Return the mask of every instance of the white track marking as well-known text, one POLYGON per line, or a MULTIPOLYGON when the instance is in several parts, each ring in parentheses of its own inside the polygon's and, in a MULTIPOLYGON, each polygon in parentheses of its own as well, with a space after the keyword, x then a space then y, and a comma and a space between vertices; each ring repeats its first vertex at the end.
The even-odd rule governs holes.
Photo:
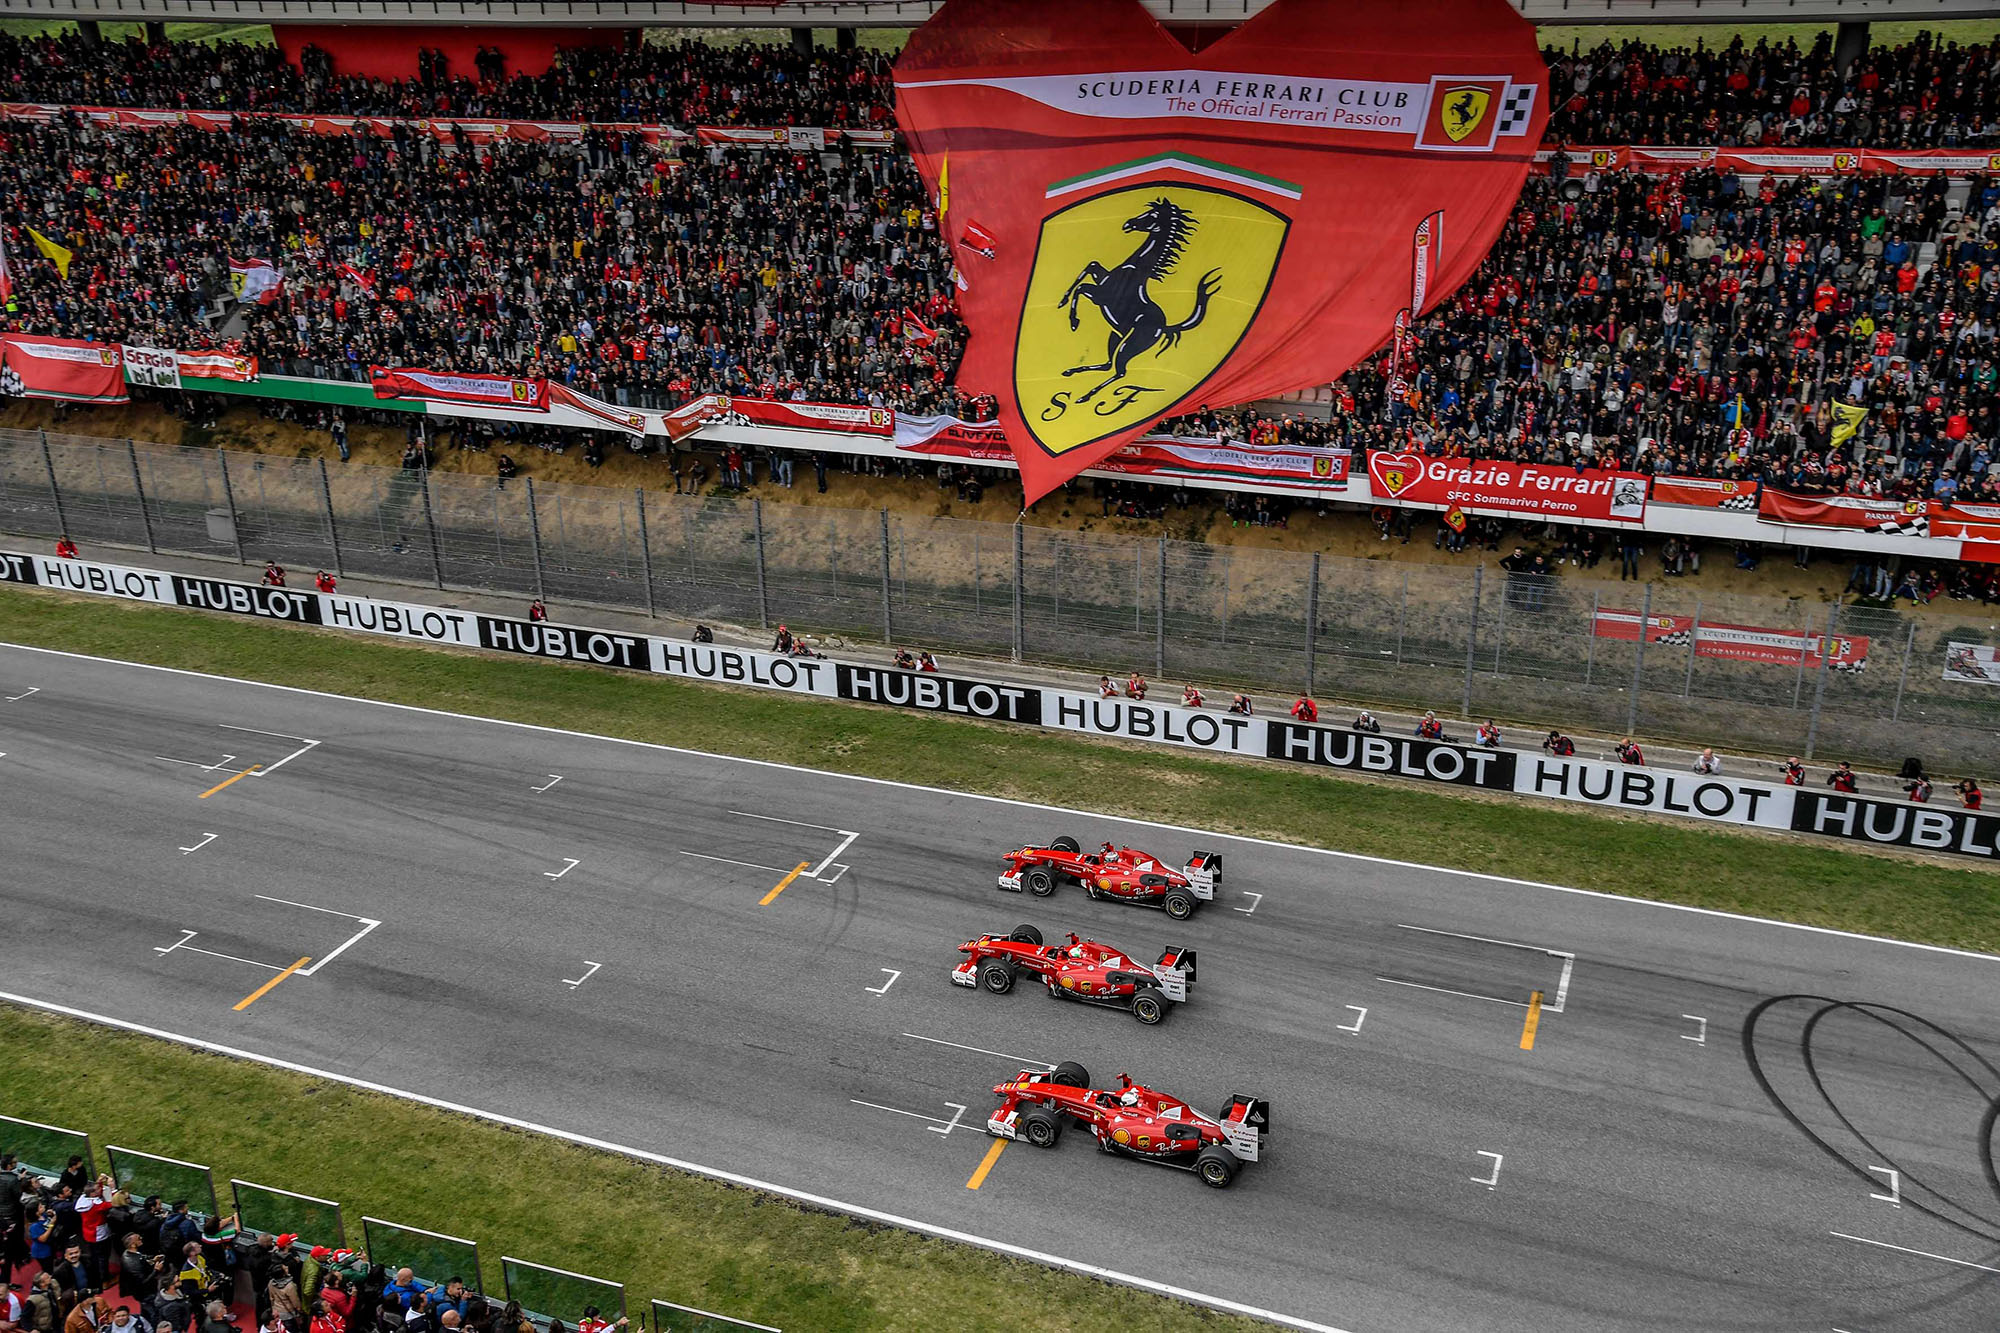
POLYGON ((956 1115, 949 1121, 920 1113, 857 1099, 849 1099, 852 1104, 931 1122, 926 1126, 930 1131, 944 1135, 956 1128, 968 1107, 955 1103, 943 1104, 956 1109, 956 1115))
POLYGON ((1264 894, 1247 891, 1243 891, 1243 895, 1253 899, 1252 905, 1247 908, 1238 907, 1232 910, 1246 914, 1253 914, 1260 902, 1264 894))
POLYGON ((184 938, 175 945, 163 948, 156 946, 154 952, 164 954, 178 950, 258 967, 275 972, 281 972, 285 970, 284 966, 203 949, 191 945, 187 941, 197 936, 198 932, 184 931, 184 938))
POLYGON ((601 1150, 745 1187, 761 1190, 802 1203, 968 1245, 1274 1323, 1311 1333, 1347 1333, 1347 1330, 1073 1259, 827 1197, 713 1167, 467 1105, 243 1049, 0 990, 2 1000, 293 1072, 601 1150))
POLYGON ((772 867, 729 858, 683 850, 677 854, 694 858, 725 863, 782 874, 791 873, 786 868, 772 867))
POLYGON ((1895 1169, 1874 1166, 1870 1166, 1866 1169, 1871 1173, 1885 1175, 1889 1186, 1889 1194, 1871 1193, 1869 1199, 1889 1203, 1894 1207, 1900 1209, 1901 1205, 1900 1194, 1900 1172, 1895 1169))
POLYGON ((2000 955, 1670 902, 1488 873, 1357 853, 1088 810, 745 757, 408 704, 74 652, 0 641, 1 648, 275 691, 628 747, 810 775, 822 778, 1124 824, 1344 860, 1452 876, 1462 880, 1508 885, 1596 899, 1610 904, 1670 911, 1967 958, 1987 964, 2000 963, 2000 955))
POLYGON ((553 879, 560 879, 581 863, 579 859, 572 858, 565 858, 566 863, 563 869, 557 872, 543 872, 544 876, 553 879))
POLYGON ((563 984, 573 989, 579 986, 601 968, 602 964, 589 960, 583 960, 588 964, 588 969, 581 977, 574 979, 564 979, 563 984))
POLYGON ((1346 1005, 1346 1009, 1357 1013, 1357 1017, 1351 1026, 1338 1026, 1336 1030, 1349 1033, 1358 1034, 1365 1019, 1368 1009, 1360 1006, 1346 1005))
POLYGON ((1689 1014, 1682 1014, 1682 1018, 1694 1021, 1699 1025, 1697 1033, 1692 1035, 1682 1034, 1681 1039, 1693 1042, 1699 1045, 1705 1045, 1706 1030, 1709 1022, 1705 1017, 1689 1014))
POLYGON ((225 767, 238 757, 232 754, 226 754, 216 764, 204 765, 197 761, 181 759, 165 756, 155 756, 158 760, 195 767, 204 772, 226 771, 234 772, 239 771, 225 767))
POLYGON ((1995 1267, 1896 1245, 1885 1242, 1838 1232, 1828 1232, 1832 1236, 1863 1244, 1986 1272, 2000 1274, 2000 1267, 1995 1267))
POLYGON ((14 696, 9 696, 6 701, 11 702, 19 701, 39 691, 41 687, 30 687, 24 693, 14 696))
POLYGON ((829 877, 820 878, 819 882, 829 886, 837 882, 851 867, 844 863, 832 866, 834 873, 829 877))
POLYGON ((1477 1177, 1470 1178, 1473 1183, 1480 1184, 1491 1190, 1496 1188, 1503 1160, 1502 1154, 1480 1150, 1478 1155, 1492 1159, 1492 1171, 1490 1176, 1484 1179, 1477 1177))
POLYGON ((837 828, 750 812, 732 810, 727 812, 733 816, 749 818, 830 832, 843 833, 847 831, 837 828))
POLYGON ((547 791, 559 782, 563 780, 563 775, 549 774, 550 781, 539 787, 532 787, 531 791, 537 793, 542 793, 547 791))
POLYGON ((297 975, 312 976, 382 924, 379 920, 342 911, 259 894, 253 896, 265 901, 347 918, 362 923, 362 929, 325 955, 315 960, 311 966, 300 969, 297 975))
POLYGON ((257 771, 256 776, 267 776, 278 768, 319 745, 320 741, 291 735, 226 724, 217 724, 221 728, 300 742, 300 747, 273 763, 263 766, 257 771))
POLYGON ((947 1135, 959 1125, 968 1108, 965 1104, 949 1103, 944 1104, 954 1108, 956 1113, 950 1122, 941 1128, 934 1126, 929 1127, 931 1132, 947 1135))
POLYGON ((909 1038, 930 1043, 948 1046, 963 1050, 997 1057, 1022 1066, 1030 1066, 1046 1070, 1052 1070, 1056 1067, 1052 1064, 1010 1054, 906 1032, 901 1035, 909 1038))
MULTIPOLYGON (((1564 960, 1553 1004, 1546 1001, 1541 1005, 1543 1012, 1557 1014, 1563 1013, 1576 955, 1573 952, 1456 932, 1398 923, 1398 928, 1407 930, 1539 953, 1564 960)), ((1408 982, 1398 982, 1394 984, 1415 985, 1408 982)), ((1393 979, 1383 977, 1377 979, 1388 981, 1393 979)), ((1423 987, 1427 989, 1441 989, 1434 987, 1423 987)), ((1499 1001, 1503 1003, 1516 1003, 1511 1001, 1499 1001)))
POLYGON ((858 833, 845 830, 832 830, 845 835, 844 839, 817 866, 806 872, 805 877, 817 880, 822 875, 841 853, 847 849, 859 837, 858 833))
POLYGON ((1528 1008, 1528 1002, 1512 1000, 1481 994, 1456 990, 1379 975, 1376 979, 1381 982, 1455 996, 1499 1003, 1515 1007, 1528 1008))
POLYGON ((181 847, 177 849, 183 854, 191 853, 205 846, 210 842, 216 839, 217 835, 211 832, 204 834, 201 840, 192 846, 181 847))
POLYGON ((172 952, 185 946, 190 939, 195 938, 198 932, 184 929, 181 933, 181 938, 174 945, 162 947, 155 946, 154 951, 162 955, 172 952))
POLYGON ((877 988, 865 988, 870 994, 883 995, 900 978, 901 972, 897 970, 886 968, 877 969, 889 974, 889 980, 877 988))

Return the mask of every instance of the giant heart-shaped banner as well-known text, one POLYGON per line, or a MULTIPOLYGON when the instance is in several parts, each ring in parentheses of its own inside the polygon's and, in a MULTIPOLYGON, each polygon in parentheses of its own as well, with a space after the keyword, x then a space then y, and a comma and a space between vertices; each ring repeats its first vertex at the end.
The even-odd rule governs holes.
POLYGON ((1330 381, 1387 341, 1399 310, 1435 305, 1473 273, 1503 226, 1525 178, 1546 120, 1546 73, 1529 26, 1505 0, 1280 0, 1195 55, 1134 0, 951 0, 914 34, 895 66, 898 120, 936 199, 960 272, 959 304, 971 336, 957 380, 963 391, 994 395, 1031 502, 1174 413, 1229 406, 1330 381))

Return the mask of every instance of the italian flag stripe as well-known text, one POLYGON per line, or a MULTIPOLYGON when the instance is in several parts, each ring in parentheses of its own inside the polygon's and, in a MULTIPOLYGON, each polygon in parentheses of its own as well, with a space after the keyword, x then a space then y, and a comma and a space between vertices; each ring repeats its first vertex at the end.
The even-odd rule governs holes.
POLYGON ((1053 183, 1045 190, 1045 198, 1054 198, 1098 185, 1146 175, 1165 170, 1177 170, 1189 174, 1227 182, 1290 199, 1302 198, 1302 186, 1281 179, 1188 154, 1168 152, 1132 160, 1053 183))

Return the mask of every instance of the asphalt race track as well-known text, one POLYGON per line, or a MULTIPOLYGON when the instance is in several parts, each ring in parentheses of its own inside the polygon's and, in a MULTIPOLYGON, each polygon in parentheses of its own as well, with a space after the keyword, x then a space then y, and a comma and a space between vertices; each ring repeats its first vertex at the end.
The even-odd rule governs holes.
MULTIPOLYGON (((8 934, 1 991, 295 1061, 1175 1286, 1296 1320, 1350 1330, 1990 1330, 2000 1325, 2000 1195, 1983 1142, 2000 1087, 2000 961, 1477 877, 0 645, 0 922, 8 934), (1182 1173, 1100 1156, 1080 1131, 1049 1152, 1008 1143, 975 1190, 992 1085, 1028 1065, 1067 1059, 1109 1083, 1121 1070, 1217 1111, 1238 1091, 1272 1102, 1267 1157, 1219 1192, 1182 1173), (1093 934, 1150 961, 1168 940, 1199 950, 1196 991, 1157 1028, 1019 988, 1003 997, 949 986, 959 941, 1023 922, 1093 934), (1225 885, 1190 923, 1061 890, 1042 901, 997 891, 998 850, 1062 833, 1137 844, 1177 863, 1198 845, 1225 852, 1225 885), (1535 991, 1543 995, 1531 1049, 1523 1035, 1535 991)), ((1451 832, 1412 827, 1412 861, 1451 832)), ((1003 763, 1005 736, 969 733, 1003 763)))

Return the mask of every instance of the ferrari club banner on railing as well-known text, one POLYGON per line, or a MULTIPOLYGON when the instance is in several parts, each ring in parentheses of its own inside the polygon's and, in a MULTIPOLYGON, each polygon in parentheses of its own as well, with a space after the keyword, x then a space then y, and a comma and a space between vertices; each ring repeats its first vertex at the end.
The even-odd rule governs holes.
POLYGON ((462 135, 470 144, 481 145, 512 140, 574 142, 592 128, 612 133, 637 135, 652 145, 698 140, 702 143, 817 150, 845 141, 859 148, 881 149, 895 145, 893 130, 816 127, 696 127, 693 131, 668 124, 624 122, 609 123, 475 118, 409 118, 386 116, 316 115, 246 111, 141 109, 7 102, 0 104, 0 118, 48 123, 64 113, 78 115, 101 127, 150 128, 181 125, 218 132, 228 130, 236 119, 276 120, 313 134, 348 135, 360 131, 384 138, 392 137, 400 127, 449 144, 462 135))
MULTIPOLYGON (((1794 630, 1711 623, 1684 616, 1654 615, 1644 620, 1646 643, 1673 646, 1692 645, 1695 656, 1814 669, 1820 667, 1823 647, 1830 650, 1829 666, 1836 671, 1860 671, 1866 667, 1870 641, 1866 636, 1836 636, 1829 640, 1815 630, 1794 630)), ((1593 629, 1594 637, 1630 641, 1639 640, 1641 617, 1637 610, 1604 608, 1596 613, 1593 629)))
POLYGON ((122 353, 119 345, 26 334, 0 335, 0 397, 15 396, 90 403, 120 403, 128 401, 122 353))
MULTIPOLYGON (((1158 482, 1177 480, 1216 485, 1231 483, 1323 491, 1344 490, 1348 484, 1350 457, 1347 451, 1284 446, 1254 447, 1214 437, 1147 436, 1114 452, 1088 470, 1089 475, 1108 474, 1158 482)), ((897 417, 895 435, 897 453, 1006 466, 1014 462, 999 422, 968 423, 951 417, 897 417)))
POLYGON ((1791 525, 1858 529, 1874 533, 1930 536, 1959 539, 1971 543, 2000 544, 2000 504, 1948 504, 1939 502, 1842 495, 1799 495, 1764 487, 1758 498, 1758 514, 1761 521, 1791 525))
POLYGON ((1368 462, 1371 489, 1377 501, 1470 513, 1642 524, 1645 518, 1648 477, 1638 473, 1459 458, 1435 458, 1416 453, 1372 452, 1368 462))
POLYGON ((418 398, 493 407, 508 407, 536 411, 546 410, 551 387, 545 378, 523 379, 483 375, 434 372, 416 368, 371 366, 371 385, 377 398, 418 398))
MULTIPOLYGON (((1631 145, 1607 146, 1564 146, 1559 150, 1569 155, 1572 171, 1631 169, 1656 176, 1702 168, 1758 175, 1841 174, 1905 174, 1933 172, 1966 175, 2000 170, 2000 152, 1969 150, 1884 150, 1857 148, 1779 149, 1704 146, 1658 147, 1631 145)), ((1536 169, 1545 172, 1559 148, 1550 144, 1536 154, 1536 169)))
POLYGON ((1650 499, 1652 503, 1748 511, 1756 509, 1759 484, 1753 480, 1720 479, 1678 476, 1654 476, 1651 484, 1650 499))

